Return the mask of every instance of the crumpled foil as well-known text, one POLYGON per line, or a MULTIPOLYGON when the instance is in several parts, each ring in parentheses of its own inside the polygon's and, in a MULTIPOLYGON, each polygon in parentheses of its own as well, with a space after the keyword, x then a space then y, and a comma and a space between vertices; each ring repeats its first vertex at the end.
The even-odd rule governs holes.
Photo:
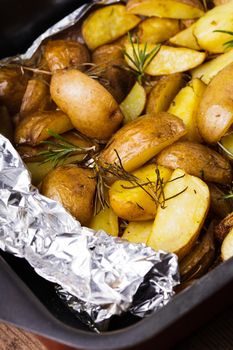
MULTIPOLYGON (((58 203, 41 195, 36 188, 31 185, 30 175, 26 169, 19 155, 7 139, 0 135, 0 249, 26 259, 39 275, 56 284, 58 294, 68 307, 85 323, 96 331, 105 330, 109 319, 114 315, 119 315, 128 311, 140 317, 147 316, 167 303, 174 293, 172 288, 179 283, 178 261, 176 255, 163 252, 156 252, 143 244, 133 244, 121 239, 109 236, 103 231, 94 231, 81 225, 58 203)), ((119 2, 119 0, 96 0, 82 6, 61 20, 36 39, 26 53, 0 61, 0 65, 15 61, 30 59, 44 40, 75 24, 96 4, 105 5, 119 2)))

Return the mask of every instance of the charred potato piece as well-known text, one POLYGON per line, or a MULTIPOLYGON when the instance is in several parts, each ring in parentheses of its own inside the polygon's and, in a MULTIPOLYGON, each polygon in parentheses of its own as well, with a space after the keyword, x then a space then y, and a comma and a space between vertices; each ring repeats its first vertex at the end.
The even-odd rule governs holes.
POLYGON ((17 126, 15 132, 15 140, 16 144, 28 144, 34 146, 47 139, 50 137, 48 130, 51 130, 56 133, 60 134, 73 129, 73 125, 71 124, 70 120, 64 113, 60 111, 55 110, 53 111, 45 111, 37 112, 31 115, 29 115, 22 119, 17 126))
POLYGON ((118 129, 123 119, 123 116, 116 101, 108 91, 99 83, 85 74, 75 69, 71 69, 66 71, 61 70, 54 73, 51 80, 50 90, 52 98, 61 110, 68 115, 74 127, 86 136, 93 138, 106 140, 110 138, 114 132, 118 129))
POLYGON ((186 141, 178 142, 165 149, 158 155, 157 159, 157 163, 166 167, 174 169, 178 168, 182 168, 189 174, 194 175, 201 178, 206 181, 214 182, 222 184, 230 184, 232 180, 232 173, 230 163, 218 153, 211 149, 206 146, 197 143, 186 141))
POLYGON ((210 196, 211 200, 210 205, 212 212, 219 217, 223 219, 224 218, 229 214, 232 212, 233 208, 232 202, 229 198, 228 200, 224 199, 224 197, 226 194, 218 187, 214 184, 209 183, 208 185, 210 192, 210 196))
POLYGON ((215 236, 218 241, 222 242, 230 231, 232 230, 233 226, 233 212, 232 212, 219 223, 215 228, 215 236))
POLYGON ((48 173, 48 174, 44 179, 41 185, 41 193, 46 196, 54 200, 58 201, 83 225, 87 225, 91 218, 93 214, 93 202, 96 185, 96 181, 94 177, 94 172, 90 169, 86 169, 78 167, 75 165, 66 165, 57 168, 48 173))
POLYGON ((74 41, 66 40, 54 40, 48 42, 45 47, 44 56, 46 60, 48 66, 51 72, 53 72, 59 69, 63 69, 73 67, 77 68, 81 70, 85 70, 83 64, 90 62, 90 55, 87 49, 84 45, 74 41))
POLYGON ((221 247, 221 257, 223 261, 225 261, 233 257, 233 229, 231 229, 231 230, 227 235, 224 240, 221 247))

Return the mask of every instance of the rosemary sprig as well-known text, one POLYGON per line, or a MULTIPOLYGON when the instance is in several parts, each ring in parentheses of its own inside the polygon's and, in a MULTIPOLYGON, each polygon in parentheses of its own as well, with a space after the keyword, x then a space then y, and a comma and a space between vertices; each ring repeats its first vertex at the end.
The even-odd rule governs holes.
POLYGON ((137 36, 136 36, 135 41, 134 43, 132 35, 128 32, 129 41, 132 48, 133 56, 132 58, 126 51, 125 49, 123 52, 124 54, 133 65, 133 67, 129 67, 129 70, 133 72, 137 79, 138 83, 142 85, 142 84, 146 78, 146 74, 145 72, 147 68, 159 51, 161 46, 161 44, 157 44, 154 49, 153 49, 149 52, 147 52, 147 43, 141 44, 139 44, 139 40, 137 36))
MULTIPOLYGON (((228 49, 233 48, 233 40, 230 40, 226 42, 223 44, 225 50, 228 49)), ((232 31, 222 30, 214 30, 214 32, 217 32, 231 35, 232 36, 233 36, 233 32, 232 31)))

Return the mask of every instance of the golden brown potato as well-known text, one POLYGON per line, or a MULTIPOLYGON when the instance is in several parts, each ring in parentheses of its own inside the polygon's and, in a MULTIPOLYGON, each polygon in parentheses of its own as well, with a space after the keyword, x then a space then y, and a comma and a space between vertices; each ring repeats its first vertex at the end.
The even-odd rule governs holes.
POLYGON ((186 131, 184 124, 179 118, 165 112, 152 115, 144 115, 127 124, 118 131, 110 140, 106 147, 101 153, 99 157, 100 163, 104 166, 107 164, 119 163, 116 152, 116 150, 126 171, 132 171, 144 164, 158 153, 164 148, 171 144, 184 135, 186 131))
POLYGON ((88 51, 86 47, 78 42, 66 40, 54 40, 48 42, 45 47, 44 56, 48 65, 49 69, 53 72, 59 69, 63 69, 72 67, 77 68, 83 71, 85 68, 83 64, 90 62, 90 56, 88 51))
POLYGON ((226 133, 232 124, 233 122, 233 105, 232 101, 233 79, 233 62, 223 69, 215 76, 207 87, 204 93, 198 109, 197 115, 197 119, 198 127, 200 134, 206 142, 211 144, 219 141, 226 133))
POLYGON ((179 142, 175 143, 165 149, 158 155, 157 159, 157 163, 166 167, 174 169, 179 168, 183 169, 189 174, 194 175, 201 178, 205 181, 215 182, 222 184, 230 184, 232 180, 232 173, 230 163, 218 153, 211 149, 206 146, 196 143, 187 141, 179 142))
POLYGON ((233 226, 233 212, 226 217, 216 226, 214 231, 216 239, 221 242, 224 240, 228 233, 232 230, 233 226))
POLYGON ((85 74, 75 69, 71 69, 66 71, 61 70, 54 73, 51 80, 50 90, 52 98, 61 110, 68 115, 75 128, 85 135, 97 139, 107 139, 111 137, 114 132, 118 129, 123 119, 123 116, 116 101, 108 91, 99 83, 85 74))
POLYGON ((196 38, 193 33, 195 26, 195 24, 191 25, 191 26, 180 32, 171 38, 170 39, 169 41, 173 44, 178 46, 185 47, 196 50, 201 50, 201 47, 199 46, 197 41, 196 38))
POLYGON ((208 185, 210 192, 210 199, 211 197, 210 207, 213 213, 219 217, 221 218, 225 218, 226 216, 232 212, 233 208, 232 201, 229 199, 227 200, 223 198, 226 194, 218 187, 214 184, 210 183, 208 183, 208 185))
POLYGON ((10 114, 14 114, 18 112, 20 108, 21 102, 27 86, 28 76, 27 74, 22 72, 19 68, 10 68, 2 67, 0 70, 0 103, 8 108, 10 114))
POLYGON ((12 142, 14 137, 13 125, 12 120, 6 107, 0 105, 0 133, 7 138, 12 142))
POLYGON ((200 241, 196 244, 191 252, 186 256, 182 260, 179 265, 179 268, 182 280, 183 281, 194 278, 199 278, 208 271, 208 269, 214 261, 215 255, 214 232, 213 233, 214 227, 214 223, 211 223, 206 233, 201 237, 200 241))
POLYGON ((224 240, 221 247, 221 257, 223 261, 225 261, 233 257, 233 231, 231 228, 231 230, 227 235, 224 240))
POLYGON ((163 111, 167 111, 173 99, 179 91, 183 86, 185 82, 184 81, 183 75, 180 73, 174 73, 176 74, 172 74, 165 76, 163 76, 155 85, 152 89, 150 93, 147 101, 146 112, 149 113, 155 113, 163 111))
POLYGON ((53 111, 42 111, 36 112, 31 115, 29 115, 22 119, 17 126, 15 132, 15 140, 16 144, 23 144, 36 145, 50 137, 48 130, 51 130, 56 133, 61 134, 69 130, 73 129, 73 125, 72 125, 70 120, 64 113, 60 111, 55 110, 53 111))
POLYGON ((58 201, 83 225, 87 225, 91 218, 93 213, 93 200, 96 186, 96 182, 93 170, 89 169, 80 168, 75 165, 66 165, 57 168, 48 173, 48 174, 44 179, 41 185, 41 193, 46 196, 54 200, 58 201))

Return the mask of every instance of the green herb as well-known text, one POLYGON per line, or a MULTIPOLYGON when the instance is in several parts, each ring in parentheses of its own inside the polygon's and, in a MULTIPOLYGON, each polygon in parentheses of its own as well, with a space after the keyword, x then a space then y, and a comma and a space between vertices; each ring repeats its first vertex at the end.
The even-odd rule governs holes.
POLYGON ((136 76, 137 77, 137 81, 142 85, 142 84, 146 78, 146 74, 145 72, 147 68, 152 61, 158 53, 160 49, 161 45, 161 44, 156 45, 154 49, 149 52, 147 52, 147 43, 141 44, 139 44, 139 40, 137 35, 134 43, 133 38, 129 32, 128 35, 131 47, 132 47, 133 57, 131 57, 124 49, 124 54, 133 65, 134 66, 129 68, 129 70, 133 72, 136 76))
MULTIPOLYGON (((228 49, 233 48, 233 40, 230 40, 226 42, 223 44, 225 50, 228 49)), ((231 35, 232 36, 233 36, 233 32, 232 31, 220 30, 214 30, 214 32, 217 32, 231 35)))

